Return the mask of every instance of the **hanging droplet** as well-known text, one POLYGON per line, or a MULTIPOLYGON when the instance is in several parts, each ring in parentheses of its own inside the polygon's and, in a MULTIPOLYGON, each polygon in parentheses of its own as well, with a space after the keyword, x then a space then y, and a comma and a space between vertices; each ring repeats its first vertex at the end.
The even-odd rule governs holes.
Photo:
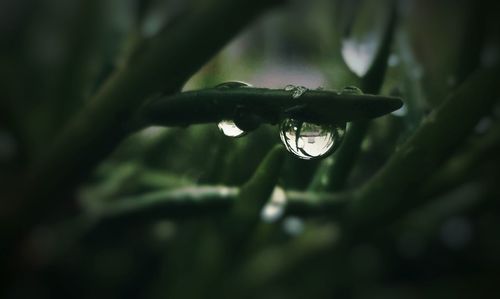
POLYGON ((218 127, 221 132, 225 135, 229 137, 238 137, 243 136, 246 132, 242 130, 231 120, 222 120, 218 123, 218 127))
POLYGON ((364 93, 358 87, 354 86, 347 86, 343 88, 340 93, 342 95, 361 95, 364 93))
POLYGON ((252 87, 252 85, 248 83, 241 81, 228 81, 219 84, 215 86, 215 88, 220 89, 228 89, 235 88, 248 87, 252 87))
POLYGON ((312 123, 299 121, 299 120, 288 118, 282 121, 280 125, 280 137, 287 150, 297 156, 298 158, 308 160, 323 157, 335 151, 341 143, 345 133, 346 125, 320 125, 312 123))
POLYGON ((308 90, 306 87, 302 86, 287 85, 284 89, 286 91, 292 91, 292 98, 295 99, 299 98, 301 96, 308 90))

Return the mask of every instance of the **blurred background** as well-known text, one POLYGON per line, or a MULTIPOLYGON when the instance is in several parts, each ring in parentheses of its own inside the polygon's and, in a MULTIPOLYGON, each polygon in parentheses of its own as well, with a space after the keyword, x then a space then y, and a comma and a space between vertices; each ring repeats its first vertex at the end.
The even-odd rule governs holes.
MULTIPOLYGON (((215 123, 178 128, 150 127, 130 135, 96 168, 67 201, 72 213, 58 215, 36 228, 19 248, 24 261, 17 263, 2 288, 4 298, 336 298, 490 298, 500 294, 497 284, 500 279, 500 213, 497 188, 500 142, 500 105, 487 114, 460 147, 450 154, 449 176, 455 176, 454 165, 460 170, 461 179, 428 195, 431 199, 372 236, 342 251, 333 248, 342 233, 335 220, 324 216, 301 217, 282 214, 289 193, 312 194, 321 169, 335 163, 336 153, 322 160, 304 161, 288 154, 271 200, 275 206, 265 206, 256 234, 244 250, 235 245, 224 226, 224 210, 216 205, 193 212, 157 216, 153 211, 137 219, 99 223, 91 215, 103 205, 144 200, 167 200, 173 190, 194 190, 200 202, 209 197, 199 186, 239 187, 249 179, 270 149, 280 142, 277 127, 266 125, 241 138, 229 138, 220 133, 215 123)), ((375 175, 399 145, 409 138, 432 109, 440 105, 476 68, 498 65, 500 58, 500 5, 478 1, 424 0, 374 1, 309 0, 288 2, 258 17, 186 82, 183 90, 205 89, 226 81, 241 80, 257 87, 282 88, 290 84, 338 91, 346 86, 371 86, 365 92, 402 97, 405 105, 399 110, 370 122, 358 145, 359 154, 336 191, 352 191, 375 175), (373 87, 366 80, 381 81, 373 87)), ((0 196, 5 198, 25 188, 24 180, 31 166, 41 159, 64 125, 74 117, 112 72, 126 60, 137 37, 150 37, 172 22, 179 22, 197 5, 210 5, 207 0, 45 0, 0 0, 0 196)))

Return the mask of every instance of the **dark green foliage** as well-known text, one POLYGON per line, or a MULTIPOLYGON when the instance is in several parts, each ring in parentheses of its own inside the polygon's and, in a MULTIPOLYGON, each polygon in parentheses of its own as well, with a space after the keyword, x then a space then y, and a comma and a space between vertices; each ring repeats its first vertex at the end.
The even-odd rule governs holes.
POLYGON ((1 298, 498 298, 500 208, 498 183, 500 163, 500 41, 499 4, 474 1, 316 0, 312 1, 174 0, 50 0, 45 2, 5 0, 0 4, 0 229, 1 298), (278 124, 288 118, 320 124, 349 124, 339 150, 324 159, 309 161, 296 159, 280 142, 278 124), (229 118, 249 133, 235 139, 224 136, 217 128, 218 121, 229 118), (243 79, 256 87, 219 88, 218 83, 243 79), (295 99, 287 85, 305 86, 309 89, 295 99))

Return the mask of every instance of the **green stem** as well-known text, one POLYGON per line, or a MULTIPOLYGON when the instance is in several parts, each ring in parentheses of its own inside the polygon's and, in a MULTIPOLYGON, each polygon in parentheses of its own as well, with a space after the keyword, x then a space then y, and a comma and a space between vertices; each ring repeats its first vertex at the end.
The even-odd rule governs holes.
MULTIPOLYGON (((239 188, 235 187, 213 186, 197 186, 165 191, 160 191, 121 199, 115 202, 93 206, 88 206, 85 213, 82 217, 97 222, 101 227, 110 224, 127 225, 167 218, 180 218, 180 219, 225 213, 231 209, 239 193, 239 188)), ((334 217, 338 216, 351 196, 347 193, 343 194, 317 193, 294 191, 286 191, 285 215, 292 215, 305 217, 326 215, 334 217)))
POLYGON ((402 103, 399 98, 370 95, 341 95, 334 91, 307 90, 301 97, 295 99, 291 97, 291 92, 280 89, 250 88, 222 89, 213 88, 180 93, 167 97, 161 98, 145 105, 138 114, 136 127, 140 127, 152 125, 175 126, 182 126, 202 123, 217 122, 223 119, 234 119, 238 108, 253 116, 257 116, 262 123, 276 124, 284 114, 296 114, 303 120, 320 123, 334 123, 352 121, 377 117, 388 113, 401 107, 402 103))
MULTIPOLYGON (((310 191, 325 191, 329 192, 342 190, 345 186, 350 174, 356 163, 361 149, 361 145, 369 129, 370 122, 366 120, 352 123, 347 132, 343 143, 336 154, 331 159, 330 163, 323 163, 318 170, 309 187, 310 191)), ((389 56, 397 21, 396 2, 394 1, 391 7, 391 13, 382 37, 381 45, 373 62, 365 76, 362 77, 360 82, 361 88, 364 92, 375 94, 379 92, 382 86, 387 66, 387 61, 389 56)))
POLYGON ((422 194, 428 197, 435 196, 449 190, 477 174, 477 169, 485 163, 490 162, 487 160, 496 154, 500 149, 500 123, 497 123, 483 136, 473 142, 466 150, 463 154, 454 157, 435 173, 423 187, 421 191, 422 194))
POLYGON ((416 196, 415 192, 446 158, 470 132, 481 117, 489 111, 499 96, 499 90, 496 86, 499 79, 499 69, 484 69, 476 72, 453 94, 437 109, 430 114, 411 138, 406 141, 393 155, 386 165, 365 185, 358 191, 346 212, 345 217, 346 224, 353 230, 365 229, 376 226, 391 220, 414 207, 423 203, 428 198, 416 196))
POLYGON ((125 128, 131 117, 151 94, 162 91, 169 94, 179 90, 184 82, 224 45, 261 12, 276 2, 272 1, 221 0, 209 5, 200 5, 186 18, 165 28, 154 37, 142 41, 126 65, 115 71, 81 112, 74 117, 62 131, 39 165, 34 170, 28 186, 25 200, 21 203, 17 200, 12 201, 21 206, 16 209, 21 212, 12 214, 7 222, 13 235, 18 235, 38 222, 51 210, 60 205, 67 196, 67 191, 72 189, 84 177, 107 155, 112 151, 128 132, 125 128))

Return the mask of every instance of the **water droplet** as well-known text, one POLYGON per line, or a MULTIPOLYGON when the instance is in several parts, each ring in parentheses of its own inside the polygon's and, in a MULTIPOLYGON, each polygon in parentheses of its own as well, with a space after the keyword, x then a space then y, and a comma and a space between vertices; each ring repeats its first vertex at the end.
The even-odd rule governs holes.
POLYGON ((301 96, 308 90, 306 87, 302 86, 287 85, 284 89, 286 91, 291 91, 292 93, 292 98, 295 99, 299 98, 301 96))
POLYGON ((228 89, 246 87, 252 87, 252 85, 248 83, 241 81, 228 81, 219 84, 215 86, 215 88, 220 89, 228 89))
POLYGON ((398 65, 400 61, 400 60, 399 56, 395 54, 391 54, 389 57, 388 61, 388 65, 391 67, 394 67, 398 65))
POLYGON ((261 217, 263 221, 268 222, 274 222, 281 218, 284 213, 287 201, 286 194, 283 188, 276 186, 272 193, 270 201, 265 205, 261 211, 261 217))
POLYGON ((218 123, 218 127, 223 134, 229 137, 238 137, 243 136, 246 132, 242 130, 231 120, 222 120, 218 123))
POLYGON ((320 125, 312 123, 304 122, 294 119, 288 118, 283 120, 280 126, 280 137, 287 150, 297 156, 298 158, 308 160, 322 157, 331 153, 337 149, 341 142, 345 133, 345 124, 341 125, 320 125))
POLYGON ((392 115, 400 117, 404 117, 408 112, 407 106, 405 105, 402 106, 402 107, 397 110, 396 110, 390 113, 392 114, 392 115))
POLYGON ((343 88, 340 93, 342 95, 361 95, 364 93, 358 87, 354 86, 347 86, 343 88))
POLYGON ((303 220, 297 217, 290 216, 283 220, 283 227, 284 231, 290 235, 295 236, 296 236, 303 232, 304 228, 304 225, 303 220))
POLYGON ((303 95, 307 90, 308 89, 302 86, 297 86, 299 87, 296 87, 292 94, 292 98, 296 99, 303 95))

